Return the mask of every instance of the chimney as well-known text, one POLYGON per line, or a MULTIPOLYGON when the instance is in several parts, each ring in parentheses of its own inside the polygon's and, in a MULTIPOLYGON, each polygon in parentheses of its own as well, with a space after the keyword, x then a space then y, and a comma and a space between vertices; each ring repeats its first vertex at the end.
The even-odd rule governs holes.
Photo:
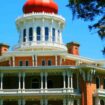
POLYGON ((79 55, 79 47, 80 45, 78 43, 74 42, 69 42, 71 43, 67 43, 66 45, 68 49, 68 53, 75 55, 79 55))
POLYGON ((9 47, 7 44, 1 43, 0 44, 0 56, 4 53, 8 51, 9 47))

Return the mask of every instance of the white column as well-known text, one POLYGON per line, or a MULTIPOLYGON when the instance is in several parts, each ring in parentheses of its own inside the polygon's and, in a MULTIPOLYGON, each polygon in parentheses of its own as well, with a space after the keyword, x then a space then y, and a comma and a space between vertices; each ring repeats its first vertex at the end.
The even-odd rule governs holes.
POLYGON ((37 68, 37 54, 35 57, 35 65, 37 68))
POLYGON ((15 67, 15 57, 14 56, 12 57, 13 67, 15 67))
POLYGON ((65 79, 66 74, 67 73, 63 72, 63 88, 66 88, 66 77, 65 79))
POLYGON ((58 43, 58 29, 55 29, 55 42, 58 43))
POLYGON ((41 99, 40 101, 40 105, 44 105, 44 102, 43 101, 45 100, 41 99))
POLYGON ((19 86, 18 89, 21 89, 21 73, 19 73, 18 76, 19 81, 18 86, 19 86))
POLYGON ((0 99, 0 105, 3 105, 3 99, 0 99))
POLYGON ((22 101, 22 105, 25 105, 26 102, 24 98, 22 101))
POLYGON ((47 89, 47 78, 48 74, 46 72, 45 74, 45 89, 47 89))
POLYGON ((70 77, 70 81, 71 85, 70 85, 72 89, 73 87, 73 75, 71 73, 70 77))
POLYGON ((25 73, 23 73, 23 89, 25 89, 25 73))
POLYGON ((80 99, 77 100, 77 105, 80 105, 80 99))
POLYGON ((26 27, 26 42, 29 42, 29 27, 26 27))
POLYGON ((100 101, 99 97, 96 97, 95 100, 95 105, 100 105, 100 101))
POLYGON ((66 105, 66 99, 64 97, 63 101, 63 105, 66 105))
POLYGON ((32 59, 32 64, 34 68, 35 62, 35 58, 33 54, 32 59))
POLYGON ((68 77, 68 88, 70 88, 70 75, 68 71, 67 75, 68 77))
POLYGON ((49 100, 45 99, 45 105, 48 105, 48 101, 49 100))
POLYGON ((57 67, 57 54, 55 57, 55 64, 57 67))
POLYGON ((36 27, 33 26, 33 41, 36 42, 36 38, 37 40, 36 36, 37 37, 36 31, 36 27))
POLYGON ((3 88, 3 73, 1 73, 1 91, 3 88))
POLYGON ((43 73, 39 74, 41 75, 41 89, 43 89, 43 73))
POLYGON ((44 42, 45 40, 45 32, 44 21, 46 20, 42 19, 42 23, 41 32, 42 37, 41 35, 41 41, 44 42))
POLYGON ((18 100, 18 105, 21 105, 21 99, 18 100))
POLYGON ((49 40, 52 44, 52 30, 53 24, 53 20, 51 20, 50 31, 50 36, 49 40))

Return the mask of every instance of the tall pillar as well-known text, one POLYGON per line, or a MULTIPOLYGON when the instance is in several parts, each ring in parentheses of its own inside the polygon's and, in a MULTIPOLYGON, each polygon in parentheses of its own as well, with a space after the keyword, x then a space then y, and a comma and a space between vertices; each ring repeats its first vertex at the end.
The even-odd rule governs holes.
POLYGON ((46 72, 45 74, 45 89, 47 89, 47 78, 48 74, 46 72))
POLYGON ((44 42, 45 40, 45 32, 44 21, 46 20, 42 19, 42 23, 41 32, 42 37, 41 35, 41 41, 44 42))
POLYGON ((23 73, 23 89, 25 89, 25 75, 27 74, 23 73))
POLYGON ((26 102, 24 98, 22 101, 22 105, 25 105, 26 102))
POLYGON ((39 74, 41 75, 41 89, 43 89, 43 73, 39 74))
POLYGON ((15 57, 14 56, 12 57, 13 67, 15 67, 15 57))
POLYGON ((35 65, 37 68, 37 54, 35 57, 35 65))
POLYGON ((3 73, 1 73, 1 91, 3 88, 3 73))
POLYGON ((21 89, 21 73, 19 73, 18 76, 19 81, 18 85, 18 89, 21 89))
POLYGON ((100 105, 100 101, 99 97, 96 97, 95 100, 95 105, 100 105))
POLYGON ((67 73, 68 79, 68 85, 67 83, 69 89, 70 87, 70 76, 69 72, 67 73))
POLYGON ((71 87, 69 88, 73 88, 73 74, 71 74, 70 76, 70 80, 71 86, 70 84, 71 87))
POLYGON ((18 105, 21 105, 21 99, 18 100, 18 105))
POLYGON ((63 105, 66 105, 66 98, 64 98, 63 101, 63 105))
POLYGON ((66 79, 65 76, 66 78, 66 73, 64 71, 63 74, 63 87, 65 90, 66 86, 66 79))
POLYGON ((55 57, 55 64, 57 67, 57 54, 55 57))
POLYGON ((3 99, 0 99, 0 105, 3 105, 3 99))
POLYGON ((40 101, 40 105, 44 105, 44 102, 43 101, 45 100, 41 99, 40 101))
POLYGON ((80 99, 77 100, 77 105, 80 105, 80 99))
POLYGON ((48 99, 45 99, 45 105, 48 105, 48 99))
POLYGON ((35 62, 35 58, 33 54, 32 59, 32 65, 34 68, 35 62))

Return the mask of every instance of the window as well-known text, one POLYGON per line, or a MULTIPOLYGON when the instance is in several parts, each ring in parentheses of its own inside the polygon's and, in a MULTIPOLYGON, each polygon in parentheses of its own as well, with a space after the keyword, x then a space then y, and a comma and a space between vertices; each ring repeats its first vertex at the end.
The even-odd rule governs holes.
POLYGON ((52 61, 50 60, 48 60, 48 66, 51 66, 52 65, 52 61))
POLYGON ((55 42, 55 28, 53 28, 52 31, 52 41, 55 42))
POLYGON ((48 88, 53 88, 53 81, 52 80, 48 80, 48 88))
POLYGON ((45 66, 46 64, 45 60, 42 60, 42 66, 45 66))
POLYGON ((24 65, 29 66, 29 61, 24 62, 27 63, 24 65))
POLYGON ((23 61, 19 61, 19 66, 23 66, 23 61))
POLYGON ((98 89, 100 86, 100 81, 98 77, 96 77, 96 88, 98 89))
POLYGON ((23 42, 26 42, 26 29, 24 29, 23 32, 23 42))
POLYGON ((39 27, 38 26, 36 30, 37 36, 37 41, 40 41, 41 39, 41 28, 39 27))
POLYGON ((48 27, 45 27, 45 41, 48 41, 49 35, 49 31, 48 27))
POLYGON ((105 105, 103 100, 100 100, 100 105, 105 105))
POLYGON ((40 88, 40 83, 38 79, 32 79, 32 89, 36 89, 40 88))
POLYGON ((33 39, 33 28, 31 28, 33 27, 29 28, 29 41, 32 41, 33 39))

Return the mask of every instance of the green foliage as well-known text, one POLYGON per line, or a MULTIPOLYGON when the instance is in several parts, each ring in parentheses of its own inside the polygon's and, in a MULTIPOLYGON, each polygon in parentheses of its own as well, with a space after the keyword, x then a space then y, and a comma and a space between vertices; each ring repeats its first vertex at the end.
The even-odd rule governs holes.
MULTIPOLYGON (((69 0, 68 8, 69 6, 72 11, 73 16, 73 20, 75 17, 79 19, 83 19, 85 21, 93 21, 94 23, 94 21, 97 23, 91 24, 89 25, 89 29, 96 29, 98 34, 102 40, 105 39, 105 0, 69 0), (97 22, 95 21, 98 20, 97 22)), ((104 50, 103 52, 105 52, 104 50)))

